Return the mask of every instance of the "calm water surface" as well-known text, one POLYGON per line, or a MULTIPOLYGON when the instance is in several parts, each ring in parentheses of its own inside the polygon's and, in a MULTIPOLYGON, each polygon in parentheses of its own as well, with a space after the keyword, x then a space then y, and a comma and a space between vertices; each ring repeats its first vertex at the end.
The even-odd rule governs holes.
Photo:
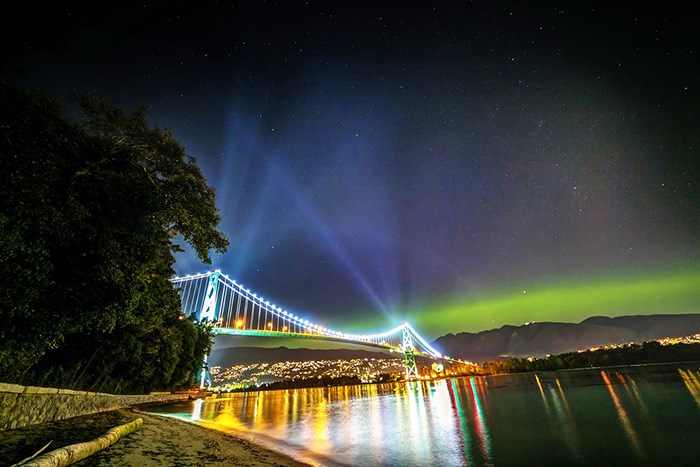
POLYGON ((700 465, 700 364, 682 364, 465 378, 421 382, 239 393, 159 407, 152 410, 223 431, 233 432, 255 442, 316 465, 413 466, 504 465, 700 465))

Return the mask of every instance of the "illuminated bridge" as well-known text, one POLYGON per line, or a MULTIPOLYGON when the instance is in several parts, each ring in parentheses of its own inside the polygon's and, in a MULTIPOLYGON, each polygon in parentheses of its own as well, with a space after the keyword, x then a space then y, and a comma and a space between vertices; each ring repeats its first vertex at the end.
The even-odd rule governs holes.
MULTIPOLYGON (((211 323, 215 334, 315 339, 351 343, 391 350, 403 354, 407 380, 418 377, 415 354, 437 359, 452 360, 442 355, 433 348, 406 322, 379 334, 357 334, 347 333, 321 326, 287 311, 258 295, 224 274, 218 270, 176 278, 171 280, 180 293, 182 311, 185 316, 195 315, 199 321, 211 323)), ((204 371, 201 378, 204 386, 204 371)))

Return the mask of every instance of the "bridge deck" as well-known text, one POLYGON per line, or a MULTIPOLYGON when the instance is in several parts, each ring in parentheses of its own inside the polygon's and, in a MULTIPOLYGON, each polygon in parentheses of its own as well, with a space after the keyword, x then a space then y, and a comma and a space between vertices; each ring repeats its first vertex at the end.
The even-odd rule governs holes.
POLYGON ((394 352, 403 353, 402 349, 388 345, 379 344, 367 341, 361 341, 350 339, 345 339, 337 337, 310 333, 303 333, 275 331, 238 329, 232 328, 214 327, 213 332, 217 334, 247 336, 264 337, 278 337, 297 338, 330 341, 346 343, 377 348, 394 352))

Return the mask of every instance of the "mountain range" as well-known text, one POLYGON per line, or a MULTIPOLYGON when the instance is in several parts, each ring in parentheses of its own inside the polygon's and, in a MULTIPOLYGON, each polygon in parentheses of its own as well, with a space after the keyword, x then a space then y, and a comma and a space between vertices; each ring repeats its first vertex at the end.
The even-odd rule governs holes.
MULTIPOLYGON (((700 314, 680 314, 676 315, 639 315, 610 318, 602 316, 591 317, 579 323, 537 322, 518 326, 506 325, 499 328, 475 333, 464 332, 442 336, 430 344, 447 356, 477 362, 499 359, 507 356, 522 357, 534 356, 539 357, 613 344, 636 343, 667 337, 681 337, 700 333, 700 314)), ((303 361, 366 358, 384 359, 389 358, 402 358, 401 354, 373 350, 353 349, 314 349, 281 347, 273 348, 244 346, 215 349, 209 357, 209 365, 226 367, 256 363, 272 363, 290 361, 303 361)))
POLYGON ((678 315, 641 315, 614 317, 595 316, 578 323, 538 322, 517 326, 505 325, 500 328, 474 333, 463 332, 456 334, 448 334, 438 338, 431 344, 446 355, 475 362, 481 362, 509 356, 521 357, 530 356, 540 357, 549 354, 557 354, 607 345, 633 342, 638 343, 668 337, 688 336, 700 333, 700 314, 680 314, 678 315))

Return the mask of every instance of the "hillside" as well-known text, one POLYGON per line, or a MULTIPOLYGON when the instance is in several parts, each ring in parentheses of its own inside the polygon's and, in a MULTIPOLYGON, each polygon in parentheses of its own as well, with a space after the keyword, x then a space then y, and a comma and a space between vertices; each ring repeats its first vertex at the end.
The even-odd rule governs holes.
POLYGON ((549 354, 557 354, 610 344, 618 344, 628 342, 642 342, 659 338, 691 335, 700 333, 700 314, 682 314, 680 315, 651 315, 625 316, 612 318, 599 316, 589 318, 579 323, 540 322, 517 326, 506 325, 500 328, 476 333, 468 333, 448 334, 437 339, 431 344, 449 356, 479 362, 499 358, 503 356, 543 356, 549 354))
POLYGON ((318 360, 336 360, 340 359, 347 360, 361 358, 373 358, 377 359, 402 358, 401 354, 382 353, 378 351, 339 349, 292 349, 285 347, 270 348, 252 347, 231 347, 214 350, 209 357, 208 361, 211 366, 217 366, 228 367, 236 365, 246 365, 256 363, 266 363, 311 361, 318 360))

